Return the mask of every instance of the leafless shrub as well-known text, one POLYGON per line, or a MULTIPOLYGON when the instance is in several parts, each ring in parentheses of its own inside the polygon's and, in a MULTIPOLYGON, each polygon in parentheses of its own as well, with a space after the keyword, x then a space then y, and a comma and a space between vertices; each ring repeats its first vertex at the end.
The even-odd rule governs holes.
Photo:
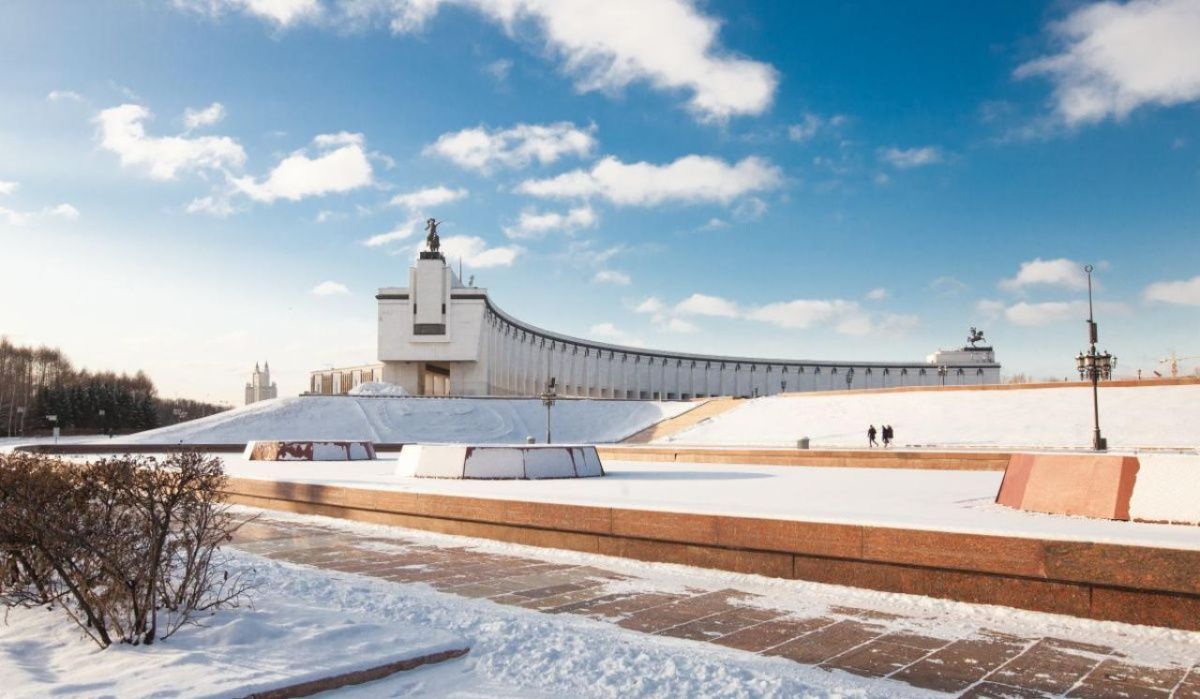
POLYGON ((221 569, 218 552, 240 525, 220 500, 225 478, 220 460, 195 452, 181 452, 162 459, 128 456, 77 464, 39 455, 0 454, 0 605, 15 606, 58 605, 101 647, 114 643, 149 644, 167 637, 208 610, 236 604, 248 589, 241 577, 221 569))

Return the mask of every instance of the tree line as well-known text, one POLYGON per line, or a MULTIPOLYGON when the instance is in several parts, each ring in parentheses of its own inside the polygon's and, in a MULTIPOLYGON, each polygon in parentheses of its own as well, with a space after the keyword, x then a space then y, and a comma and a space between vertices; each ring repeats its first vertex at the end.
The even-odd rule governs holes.
POLYGON ((19 346, 0 336, 0 434, 9 436, 47 431, 55 426, 74 431, 107 433, 148 429, 219 412, 224 407, 190 400, 159 398, 152 380, 141 371, 135 373, 93 372, 75 368, 63 352, 56 348, 19 346), (56 416, 53 422, 47 416, 56 416))

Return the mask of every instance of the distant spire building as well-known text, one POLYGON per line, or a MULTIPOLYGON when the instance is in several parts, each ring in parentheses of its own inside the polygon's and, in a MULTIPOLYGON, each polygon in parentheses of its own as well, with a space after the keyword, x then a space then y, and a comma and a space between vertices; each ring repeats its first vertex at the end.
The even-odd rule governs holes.
POLYGON ((277 397, 277 388, 275 383, 271 382, 270 375, 269 362, 265 362, 261 370, 257 362, 250 381, 245 386, 245 404, 248 405, 262 400, 273 399, 277 397))

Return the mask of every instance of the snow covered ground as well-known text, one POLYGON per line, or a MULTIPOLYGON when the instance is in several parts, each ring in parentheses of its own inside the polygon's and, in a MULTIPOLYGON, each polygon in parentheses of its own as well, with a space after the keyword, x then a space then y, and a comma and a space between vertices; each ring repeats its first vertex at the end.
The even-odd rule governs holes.
MULTIPOLYGON (((338 697, 422 696, 439 697, 613 697, 640 696, 705 697, 789 697, 802 696, 903 697, 939 696, 895 681, 865 678, 808 667, 777 657, 762 657, 717 646, 627 631, 607 622, 566 614, 554 615, 438 592, 423 584, 404 584, 293 565, 232 550, 231 567, 252 572, 260 591, 252 610, 232 610, 208 629, 194 629, 152 648, 115 647, 100 652, 67 624, 48 625, 45 610, 20 611, 0 625, 0 675, 4 680, 4 696, 218 696, 245 695, 232 689, 248 677, 256 681, 284 673, 317 671, 348 659, 362 667, 387 637, 375 635, 380 628, 405 644, 414 630, 422 641, 441 643, 447 637, 466 639, 473 649, 466 657, 331 694, 338 697)), ((441 547, 466 546, 485 552, 602 568, 640 579, 615 583, 659 591, 731 588, 762 596, 755 603, 810 616, 834 614, 837 607, 848 606, 885 613, 876 623, 894 632, 911 632, 949 640, 973 637, 982 628, 1022 636, 1050 636, 1114 648, 1131 662, 1158 667, 1188 667, 1200 658, 1200 634, 881 592, 537 548, 324 518, 268 513, 268 521, 290 521, 372 538, 378 546, 389 546, 386 540, 441 547)), ((384 644, 387 653, 401 648, 384 644)))
MULTIPOLYGON (((664 440, 679 444, 794 446, 798 438, 808 436, 813 447, 865 447, 867 426, 893 425, 898 445, 970 447, 1087 447, 1092 441, 1092 391, 1086 387, 987 391, 926 391, 785 396, 754 399, 664 440)), ((1200 385, 1171 386, 1100 387, 1100 421, 1111 448, 1171 447, 1200 448, 1200 385)))
MULTIPOLYGON (((215 415, 122 438, 124 443, 239 443, 254 440, 365 440, 379 442, 418 442, 524 443, 529 435, 544 441, 546 412, 539 399, 410 398, 387 396, 303 396, 268 400, 215 415)), ((578 400, 558 400, 552 412, 552 429, 556 441, 596 443, 617 441, 648 426, 693 407, 693 403, 671 402, 578 400)))
POLYGON ((263 566, 263 561, 235 551, 231 557, 233 570, 245 570, 258 588, 250 594, 251 606, 223 610, 203 620, 203 626, 190 626, 150 646, 115 645, 102 650, 87 638, 61 612, 42 609, 11 609, 0 623, 0 695, 10 699, 58 696, 165 697, 237 697, 387 664, 469 645, 461 637, 443 630, 382 621, 289 591, 280 582, 280 569, 269 566, 262 572, 248 570, 263 566))
POLYGON ((395 475, 395 454, 381 454, 379 461, 346 463, 250 462, 240 458, 225 458, 227 473, 237 477, 488 498, 815 521, 1070 540, 1105 542, 1200 550, 1200 526, 1122 522, 1024 512, 994 504, 1003 473, 993 472, 834 468, 745 465, 605 461, 603 478, 538 481, 473 481, 403 477, 395 475))
MULTIPOLYGON (((419 584, 400 585, 349 575, 330 575, 269 561, 261 573, 278 583, 281 592, 307 597, 317 605, 336 607, 383 622, 436 626, 472 641, 472 653, 466 658, 338 692, 337 697, 421 696, 488 697, 760 697, 838 696, 900 697, 945 696, 886 679, 876 680, 804 666, 781 658, 762 657, 704 644, 626 631, 607 623, 567 614, 552 615, 448 595, 419 584)), ((896 616, 877 621, 891 630, 951 639, 971 638, 982 628, 1025 637, 1043 635, 1115 648, 1134 663, 1163 667, 1190 666, 1200 658, 1200 633, 1108 622, 898 594, 539 548, 324 518, 270 512, 269 519, 319 524, 341 531, 382 539, 391 538, 441 547, 464 546, 491 553, 601 568, 642 579, 619 583, 658 591, 731 588, 763 596, 755 603, 810 616, 829 614, 836 607, 850 606, 896 616)))

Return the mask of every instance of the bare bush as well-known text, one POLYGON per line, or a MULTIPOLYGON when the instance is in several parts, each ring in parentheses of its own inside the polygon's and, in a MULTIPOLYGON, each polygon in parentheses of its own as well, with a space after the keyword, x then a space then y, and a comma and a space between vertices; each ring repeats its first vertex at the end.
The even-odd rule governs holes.
POLYGON ((247 590, 242 578, 221 569, 218 552, 240 525, 220 500, 225 478, 220 460, 195 452, 181 452, 162 459, 128 456, 77 464, 39 455, 0 454, 0 604, 15 606, 55 605, 63 609, 101 647, 115 643, 148 644, 167 637, 205 611, 236 604, 247 590))

